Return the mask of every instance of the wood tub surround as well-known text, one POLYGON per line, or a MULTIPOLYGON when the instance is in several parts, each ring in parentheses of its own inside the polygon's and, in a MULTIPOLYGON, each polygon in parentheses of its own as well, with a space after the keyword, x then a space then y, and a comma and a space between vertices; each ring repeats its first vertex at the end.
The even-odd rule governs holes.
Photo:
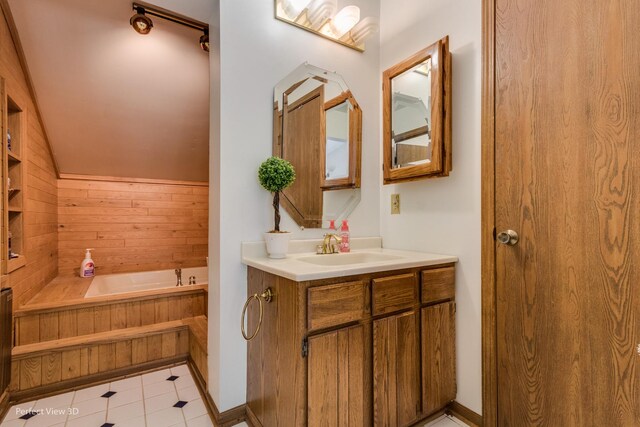
POLYGON ((208 377, 208 364, 207 360, 208 352, 208 324, 206 316, 198 316, 193 318, 185 319, 182 321, 189 326, 189 356, 192 364, 200 376, 200 381, 206 385, 208 377))
MULTIPOLYGON (((445 412, 456 395, 455 368, 455 339, 454 264, 448 264, 327 279, 298 282, 268 273, 253 267, 248 268, 248 293, 252 295, 270 287, 275 295, 271 303, 265 303, 263 321, 260 332, 254 340, 248 342, 247 398, 247 418, 253 425, 266 427, 279 425, 304 426, 328 425, 343 426, 409 426, 445 412)), ((258 307, 250 307, 247 322, 248 331, 254 331, 258 321, 258 307)))
POLYGON ((100 383, 165 367, 187 361, 196 379, 201 392, 204 396, 207 386, 207 367, 206 363, 207 351, 207 319, 204 315, 197 317, 116 331, 98 333, 85 337, 75 337, 17 347, 13 357, 12 366, 11 401, 16 402, 28 400, 100 383))
MULTIPOLYGON (((114 374, 135 366, 157 361, 171 363, 179 359, 186 359, 189 351, 189 339, 188 326, 181 321, 170 322, 119 331, 112 331, 94 334, 87 337, 75 337, 21 346, 14 348, 12 363, 12 384, 10 388, 17 395, 26 390, 43 387, 49 385, 53 388, 60 388, 63 382, 81 378, 88 380, 98 373, 114 374)), ((43 390, 36 390, 37 394, 43 390)))
MULTIPOLYGON (((19 346, 34 343, 148 325, 206 315, 207 285, 195 285, 182 287, 96 297, 86 299, 80 298, 63 300, 51 297, 47 302, 43 302, 47 297, 38 295, 28 304, 19 308, 14 314, 14 327, 15 345, 19 346)), ((71 278, 67 280, 60 279, 43 289, 43 295, 51 295, 71 284, 79 284, 78 288, 70 287, 69 294, 75 294, 84 287, 89 287, 89 280, 71 278)), ((66 295, 62 290, 59 295, 66 295)))
POLYGON ((100 381, 190 359, 203 378, 207 378, 206 361, 206 329, 207 284, 86 298, 82 296, 92 281, 79 278, 59 277, 14 313, 14 334, 15 346, 12 351, 12 379, 10 387, 11 399, 16 400, 95 383, 100 381))
POLYGON ((87 386, 152 369, 188 361, 199 374, 201 382, 206 386, 206 339, 202 342, 202 335, 194 331, 193 327, 200 328, 207 323, 206 317, 200 316, 196 318, 168 322, 117 331, 109 331, 86 336, 61 339, 16 347, 12 359, 12 381, 9 389, 11 401, 22 401, 58 392, 87 386))

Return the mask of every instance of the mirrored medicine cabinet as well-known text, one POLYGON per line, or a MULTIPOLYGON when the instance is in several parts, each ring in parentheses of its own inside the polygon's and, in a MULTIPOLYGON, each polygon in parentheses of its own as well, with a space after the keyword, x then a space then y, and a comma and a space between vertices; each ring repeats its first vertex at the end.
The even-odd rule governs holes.
POLYGON ((452 169, 451 136, 451 58, 449 52, 449 42, 447 36, 383 72, 383 168, 384 184, 395 183, 433 177, 447 176, 452 169))

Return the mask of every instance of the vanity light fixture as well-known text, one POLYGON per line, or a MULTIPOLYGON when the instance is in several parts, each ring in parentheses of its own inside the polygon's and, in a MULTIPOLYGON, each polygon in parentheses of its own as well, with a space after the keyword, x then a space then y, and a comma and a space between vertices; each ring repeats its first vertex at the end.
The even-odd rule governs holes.
POLYGON ((379 30, 378 20, 369 16, 360 21, 360 7, 353 5, 346 6, 336 13, 338 0, 274 0, 275 8, 275 18, 279 20, 356 50, 364 53, 364 41, 379 30))
POLYGON ((132 7, 135 13, 130 19, 130 24, 138 34, 149 34, 154 25, 149 16, 152 16, 166 20, 191 28, 202 31, 203 35, 199 39, 200 45, 204 51, 209 52, 209 28, 208 24, 180 15, 168 10, 149 4, 141 2, 133 2, 132 7))

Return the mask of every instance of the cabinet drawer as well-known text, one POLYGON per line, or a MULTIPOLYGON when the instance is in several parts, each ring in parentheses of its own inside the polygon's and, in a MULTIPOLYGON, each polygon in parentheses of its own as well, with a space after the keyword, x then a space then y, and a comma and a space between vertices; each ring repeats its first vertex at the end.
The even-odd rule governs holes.
POLYGON ((402 275, 386 277, 373 280, 373 315, 378 315, 397 311, 411 307, 418 302, 418 286, 416 274, 404 274, 402 275))
POLYGON ((455 269, 452 265, 451 267, 438 268, 421 271, 422 279, 422 303, 429 303, 447 300, 455 298, 455 269))
POLYGON ((326 328, 360 320, 363 318, 367 310, 366 297, 366 287, 363 281, 350 282, 314 287, 308 289, 308 330, 314 330, 326 328))

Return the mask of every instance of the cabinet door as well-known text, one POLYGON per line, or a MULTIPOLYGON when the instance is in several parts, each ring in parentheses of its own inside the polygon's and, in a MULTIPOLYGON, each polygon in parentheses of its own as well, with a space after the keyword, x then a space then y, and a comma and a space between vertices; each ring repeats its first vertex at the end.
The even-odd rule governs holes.
POLYGON ((364 426, 368 423, 366 413, 367 399, 365 393, 365 328, 362 324, 318 335, 309 338, 308 361, 308 426, 347 427, 364 426))
POLYGON ((455 365, 456 361, 455 348, 455 302, 449 302, 427 307, 422 309, 422 382, 423 410, 426 416, 444 407, 456 397, 455 365))
POLYGON ((419 315, 418 310, 377 320, 373 323, 373 351, 374 425, 392 427, 410 425, 417 421, 420 411, 420 374, 419 315))

